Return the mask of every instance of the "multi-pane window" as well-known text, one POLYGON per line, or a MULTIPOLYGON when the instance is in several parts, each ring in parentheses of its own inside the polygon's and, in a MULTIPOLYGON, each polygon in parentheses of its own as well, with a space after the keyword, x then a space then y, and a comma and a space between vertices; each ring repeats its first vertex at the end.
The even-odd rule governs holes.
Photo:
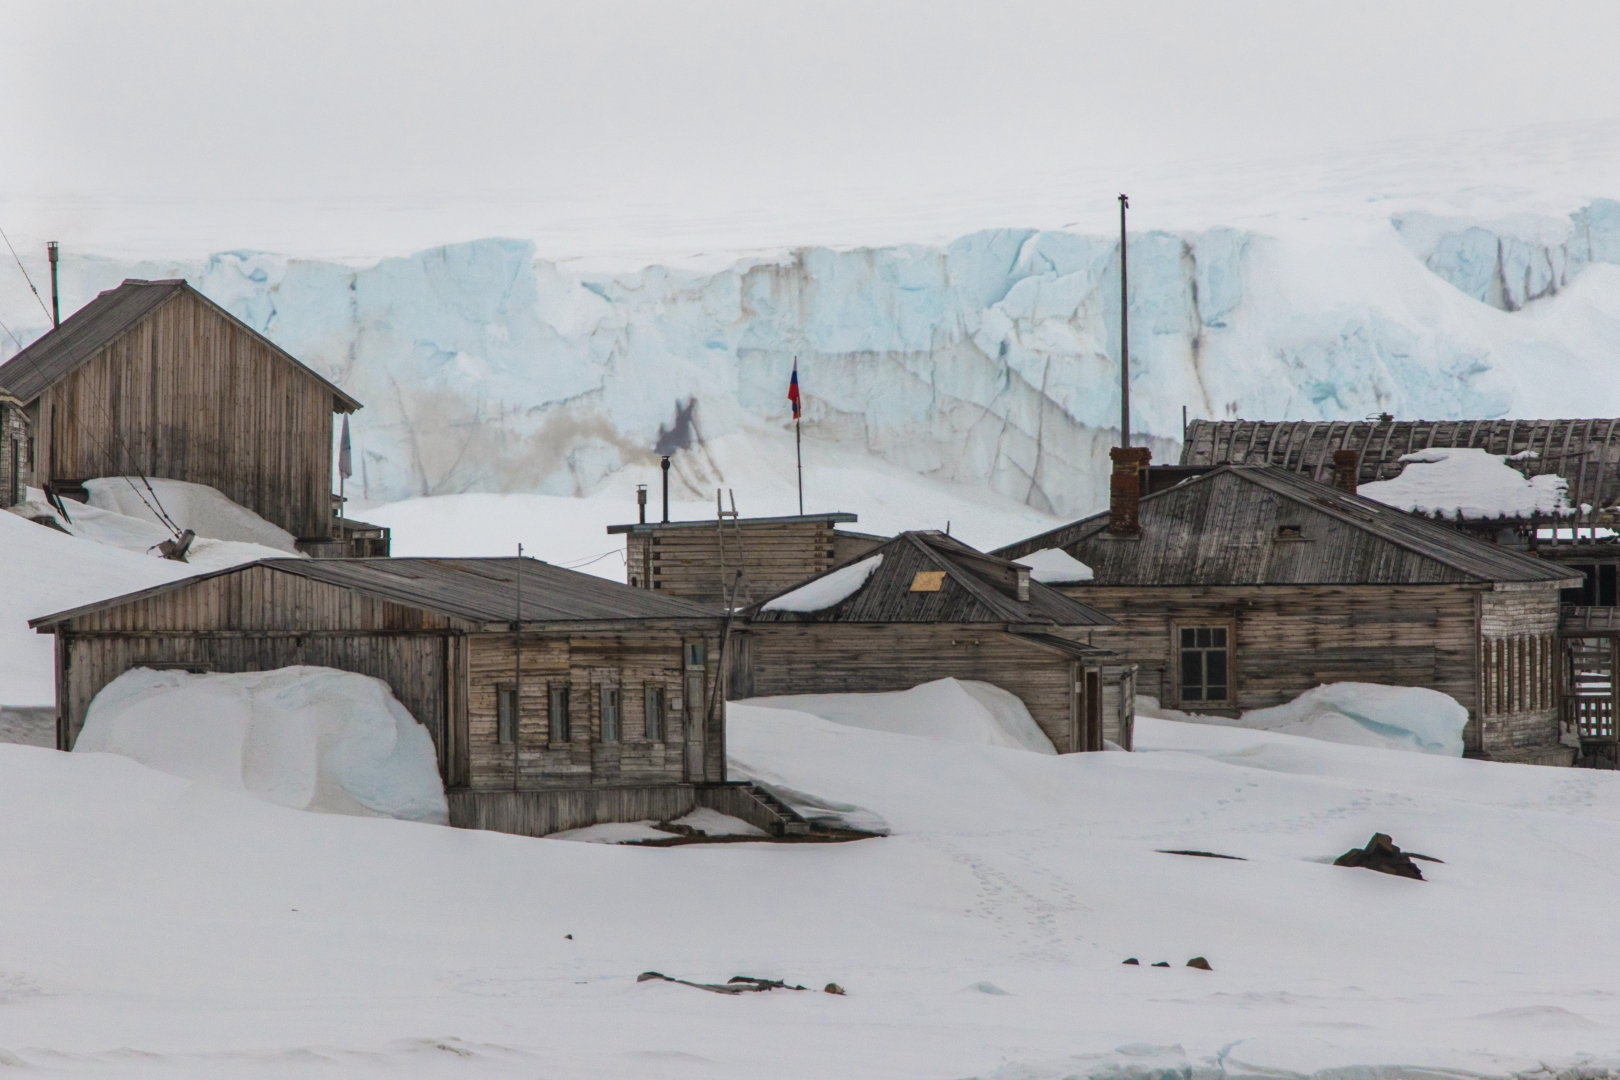
POLYGON ((704 664, 704 647, 702 642, 689 642, 684 645, 685 663, 686 668, 702 668, 704 664))
POLYGON ((566 743, 572 741, 572 735, 569 711, 569 687, 553 685, 549 689, 549 714, 550 740, 554 743, 566 743))
POLYGON ((601 741, 605 743, 617 743, 620 738, 620 687, 609 684, 602 684, 600 692, 601 714, 601 741))
POLYGON ((646 740, 656 742, 664 741, 664 719, 665 695, 663 686, 650 684, 645 687, 644 695, 646 740))
POLYGON ((518 695, 515 685, 502 684, 497 686, 497 732, 498 742, 502 744, 511 744, 514 740, 518 711, 518 695))
POLYGON ((1181 699, 1183 703, 1204 702, 1224 702, 1230 699, 1230 657, 1227 626, 1180 627, 1179 636, 1181 699))

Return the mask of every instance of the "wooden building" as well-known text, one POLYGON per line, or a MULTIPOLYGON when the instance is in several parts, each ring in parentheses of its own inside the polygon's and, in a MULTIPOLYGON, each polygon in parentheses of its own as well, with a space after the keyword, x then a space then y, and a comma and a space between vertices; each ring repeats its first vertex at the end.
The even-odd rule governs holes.
POLYGON ((94 695, 123 672, 140 666, 240 673, 308 663, 381 678, 434 738, 454 824, 534 835, 601 822, 676 818, 708 798, 729 813, 740 813, 737 791, 725 788, 725 704, 718 682, 723 619, 718 611, 682 599, 639 590, 530 559, 266 560, 165 585, 34 620, 35 630, 56 635, 58 747, 71 750, 94 695))
POLYGON ((1133 669, 1116 655, 1089 642, 1093 631, 1114 625, 1113 619, 1030 578, 1030 569, 981 553, 941 532, 906 532, 838 567, 749 608, 731 640, 727 690, 733 699, 791 694, 896 691, 946 677, 990 683, 1021 698, 1038 725, 1061 753, 1104 749, 1104 739, 1130 749, 1134 714, 1133 669))
POLYGON ((846 512, 797 516, 751 518, 719 517, 715 520, 647 523, 609 526, 608 534, 626 536, 626 572, 629 585, 706 603, 725 604, 736 589, 736 606, 740 608, 777 592, 883 543, 885 538, 836 529, 839 524, 856 522, 857 516, 846 512))
POLYGON ((0 509, 5 509, 23 502, 26 495, 25 489, 31 477, 32 441, 31 428, 27 412, 22 401, 0 389, 0 509))
MULTIPOLYGON (((1570 753, 1559 746, 1558 590, 1579 583, 1567 568, 1492 544, 1276 466, 1225 466, 1201 471, 1135 502, 1135 484, 1115 484, 1111 510, 1000 549, 997 555, 1016 559, 1044 549, 1059 549, 1092 568, 1095 580, 1061 590, 1112 616, 1121 626, 1096 638, 1138 666, 1138 689, 1177 709, 1223 715, 1281 704, 1320 684, 1347 681, 1428 687, 1451 695, 1470 711, 1464 742, 1471 754, 1501 759, 1569 764, 1570 753)), ((1135 469, 1135 461, 1116 460, 1116 468, 1135 469)))
POLYGON ((0 366, 0 387, 22 403, 29 415, 35 450, 30 466, 30 483, 71 496, 87 478, 127 475, 170 478, 210 486, 301 540, 315 542, 332 538, 333 414, 357 411, 361 404, 181 280, 129 281, 102 294, 0 366))

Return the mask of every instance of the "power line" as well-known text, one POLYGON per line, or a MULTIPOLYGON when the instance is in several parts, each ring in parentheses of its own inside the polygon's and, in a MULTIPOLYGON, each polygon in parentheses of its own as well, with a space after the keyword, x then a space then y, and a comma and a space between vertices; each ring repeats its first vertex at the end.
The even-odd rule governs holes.
MULTIPOLYGON (((178 540, 182 537, 182 531, 165 510, 144 471, 137 470, 143 485, 151 496, 152 502, 148 503, 146 498, 127 475, 123 477, 140 500, 161 524, 165 525, 178 540)), ((132 467, 136 463, 135 456, 128 443, 119 433, 105 404, 93 395, 86 395, 97 405, 106 421, 109 434, 122 446, 126 459, 132 467)), ((53 329, 61 329, 55 324, 50 310, 45 304, 5 231, 0 227, 0 238, 4 240, 16 263, 46 316, 53 322, 53 329)), ((44 384, 49 385, 49 380, 34 357, 28 356, 28 361, 44 384)), ((73 368, 80 362, 70 343, 65 347, 73 368)), ((27 355, 27 350, 7 327, 7 332, 19 346, 19 356, 27 355)), ((37 463, 31 462, 31 467, 37 467, 37 463)))

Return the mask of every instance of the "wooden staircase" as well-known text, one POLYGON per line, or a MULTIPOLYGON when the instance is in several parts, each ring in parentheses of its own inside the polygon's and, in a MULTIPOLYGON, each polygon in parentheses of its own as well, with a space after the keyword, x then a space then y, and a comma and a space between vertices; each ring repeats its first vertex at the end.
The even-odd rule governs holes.
POLYGON ((811 824, 790 807, 761 786, 750 782, 742 781, 700 786, 697 790, 697 804, 746 821, 775 837, 795 837, 808 836, 812 831, 811 824))

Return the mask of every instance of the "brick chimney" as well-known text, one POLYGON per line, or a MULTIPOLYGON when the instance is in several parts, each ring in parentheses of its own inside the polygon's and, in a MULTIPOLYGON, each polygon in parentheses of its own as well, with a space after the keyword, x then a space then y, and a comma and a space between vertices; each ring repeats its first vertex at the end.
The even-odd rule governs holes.
POLYGON ((1140 536, 1139 507, 1143 474, 1150 462, 1151 450, 1145 447, 1116 447, 1109 450, 1114 469, 1110 480, 1110 510, 1109 533, 1118 536, 1140 536))
POLYGON ((1334 475, 1333 486, 1350 494, 1356 494, 1358 485, 1359 465, 1359 455, 1357 451, 1344 449, 1334 451, 1333 456, 1334 475))

